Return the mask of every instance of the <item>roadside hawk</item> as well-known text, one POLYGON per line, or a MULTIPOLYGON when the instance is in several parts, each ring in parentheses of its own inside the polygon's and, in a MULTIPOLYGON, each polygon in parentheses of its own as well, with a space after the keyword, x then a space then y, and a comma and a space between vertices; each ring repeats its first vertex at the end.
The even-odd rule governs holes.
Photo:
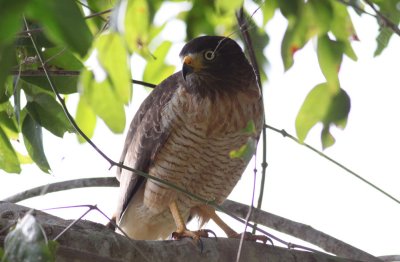
MULTIPOLYGON (((230 157, 230 152, 244 146, 251 136, 258 138, 263 122, 263 109, 260 91, 257 86, 253 70, 240 47, 235 41, 227 37, 211 36, 202 36, 189 41, 179 53, 183 63, 182 70, 170 76, 158 85, 143 102, 130 125, 121 158, 123 164, 174 184, 198 196, 220 204, 226 199, 237 183, 249 160, 230 157), (250 121, 254 123, 256 131, 252 135, 244 130, 250 121)), ((115 216, 117 224, 132 238, 145 240, 164 239, 173 233, 174 239, 187 236, 196 239, 205 235, 203 231, 188 231, 185 224, 194 217, 198 217, 202 224, 210 219, 214 220, 225 232, 230 237, 238 237, 237 233, 227 226, 217 215, 214 208, 173 189, 159 182, 145 178, 127 170, 119 169, 116 176, 120 182, 120 194, 115 216)))

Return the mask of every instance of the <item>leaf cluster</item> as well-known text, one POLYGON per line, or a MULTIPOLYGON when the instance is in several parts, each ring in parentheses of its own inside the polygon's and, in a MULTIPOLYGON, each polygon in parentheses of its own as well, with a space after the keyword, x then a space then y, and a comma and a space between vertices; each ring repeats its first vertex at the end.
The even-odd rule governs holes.
MULTIPOLYGON (((174 71, 175 67, 166 62, 166 58, 174 43, 159 36, 170 20, 180 20, 186 25, 186 38, 190 39, 203 34, 229 36, 240 41, 234 12, 244 3, 239 0, 195 0, 191 1, 133 0, 42 1, 36 0, 0 0, 0 110, 0 169, 10 173, 20 173, 21 164, 35 162, 45 173, 50 170, 43 145, 43 129, 59 137, 63 137, 65 133, 75 131, 65 114, 61 102, 56 99, 53 88, 66 100, 71 95, 80 94, 74 120, 88 137, 92 137, 99 117, 114 133, 122 133, 126 124, 125 107, 132 99, 131 71, 136 67, 130 63, 132 54, 139 55, 147 61, 143 76, 144 81, 158 83, 174 71), (167 4, 174 11, 170 18, 160 24, 155 22, 158 14, 164 12, 167 4), (20 150, 22 141, 26 150, 20 150)), ((350 41, 358 39, 347 9, 352 8, 362 14, 365 8, 360 1, 318 0, 262 1, 246 1, 248 25, 260 68, 265 69, 268 61, 263 51, 270 41, 264 28, 278 10, 288 22, 281 48, 282 60, 286 71, 293 67, 295 54, 313 39, 317 39, 317 54, 320 68, 327 81, 317 85, 307 96, 296 120, 296 129, 301 142, 305 139, 310 129, 318 123, 324 124, 321 134, 323 147, 332 146, 334 139, 330 132, 330 126, 345 127, 350 109, 350 98, 340 85, 338 74, 344 55, 357 60, 350 41), (254 6, 258 7, 257 15, 263 18, 257 21, 253 18, 254 6)), ((400 20, 400 14, 394 0, 376 0, 370 2, 397 25, 400 20)), ((393 32, 383 24, 378 37, 377 56, 385 48, 393 32)), ((262 79, 266 79, 265 70, 261 70, 262 79)))

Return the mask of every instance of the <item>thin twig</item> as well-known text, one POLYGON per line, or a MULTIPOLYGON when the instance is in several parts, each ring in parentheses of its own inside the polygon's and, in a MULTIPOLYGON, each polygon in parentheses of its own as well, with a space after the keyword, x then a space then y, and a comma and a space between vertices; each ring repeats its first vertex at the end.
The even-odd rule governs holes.
POLYGON ((339 2, 343 4, 344 5, 349 6, 356 10, 357 11, 358 11, 364 14, 371 16, 375 18, 376 18, 378 17, 374 14, 370 13, 366 11, 362 8, 360 8, 356 3, 355 5, 354 1, 342 0, 336 0, 339 2))
MULTIPOLYGON (((259 68, 252 43, 251 38, 247 29, 248 23, 245 17, 243 8, 236 14, 237 21, 239 26, 247 48, 250 59, 250 62, 253 68, 256 77, 256 81, 261 93, 261 98, 263 101, 263 92, 259 68)), ((265 114, 263 118, 262 139, 262 165, 260 188, 259 197, 258 199, 257 208, 261 209, 264 192, 266 172, 267 165, 266 156, 266 146, 267 140, 265 122, 265 114)), ((252 233, 255 233, 254 229, 252 233)), ((251 210, 248 211, 251 212, 251 210)))
POLYGON ((383 14, 376 8, 375 4, 370 1, 371 0, 364 0, 374 11, 378 17, 383 23, 383 26, 386 27, 390 28, 393 32, 400 36, 400 28, 396 24, 383 14))
POLYGON ((362 177, 355 172, 345 166, 337 161, 331 158, 322 152, 311 146, 306 143, 302 143, 295 137, 288 133, 283 129, 280 130, 276 128, 269 125, 266 125, 266 127, 276 132, 281 134, 282 136, 287 137, 291 139, 297 143, 306 147, 312 151, 336 165, 352 175, 368 185, 385 195, 397 203, 400 204, 400 200, 397 199, 391 195, 367 180, 362 177))
MULTIPOLYGON (((45 71, 42 67, 41 69, 33 70, 21 70, 23 71, 17 70, 11 70, 10 73, 12 75, 18 75, 22 77, 33 76, 46 76, 46 71, 48 76, 78 76, 80 73, 80 71, 74 70, 47 70, 45 71)), ((131 80, 132 84, 137 84, 148 87, 153 88, 157 85, 149 83, 143 81, 132 79, 131 80)))
POLYGON ((84 17, 85 19, 89 19, 95 17, 100 16, 104 14, 110 13, 112 10, 113 9, 108 9, 106 10, 94 13, 84 17))

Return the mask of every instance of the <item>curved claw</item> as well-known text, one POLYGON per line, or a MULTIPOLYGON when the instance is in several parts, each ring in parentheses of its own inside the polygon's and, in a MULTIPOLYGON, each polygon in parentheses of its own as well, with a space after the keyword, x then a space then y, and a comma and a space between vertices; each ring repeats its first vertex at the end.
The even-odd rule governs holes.
POLYGON ((256 241, 260 241, 265 244, 266 244, 269 240, 273 246, 273 244, 272 239, 264 235, 253 235, 252 233, 248 232, 243 232, 245 233, 239 234, 237 234, 233 236, 230 237, 235 238, 241 239, 242 234, 244 234, 244 240, 258 242, 256 241))
POLYGON ((217 236, 214 231, 213 231, 209 229, 202 229, 198 231, 202 231, 204 232, 204 236, 201 237, 205 237, 208 238, 210 237, 209 234, 211 234, 215 240, 217 240, 217 236))

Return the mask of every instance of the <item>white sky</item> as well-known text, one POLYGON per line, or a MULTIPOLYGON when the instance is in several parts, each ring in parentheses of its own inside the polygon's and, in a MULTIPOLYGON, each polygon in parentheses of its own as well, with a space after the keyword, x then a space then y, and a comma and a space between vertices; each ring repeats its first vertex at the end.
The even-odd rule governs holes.
MULTIPOLYGON (((400 205, 350 175, 309 150, 274 132, 267 131, 267 151, 268 165, 263 209, 281 216, 304 223, 375 255, 400 254, 400 205)), ((359 58, 357 63, 345 58, 340 73, 341 86, 350 94, 352 105, 347 127, 344 131, 334 130, 336 144, 324 152, 400 200, 400 168, 399 164, 400 132, 400 102, 399 79, 400 37, 394 36, 388 49, 379 57, 373 58, 377 28, 376 21, 367 16, 352 16, 360 41, 352 43, 359 58)), ((280 46, 286 21, 278 15, 267 26, 271 41, 266 51, 271 64, 268 72, 269 82, 264 85, 265 102, 267 123, 295 135, 294 123, 297 112, 310 89, 324 80, 319 68, 314 46, 309 44, 295 55, 295 66, 284 74, 280 54, 280 46)), ((22 175, 1 173, 0 199, 29 188, 43 184, 84 177, 111 176, 115 170, 108 171, 108 163, 87 145, 79 145, 74 135, 65 135, 64 140, 45 133, 45 150, 52 168, 52 175, 43 174, 33 165, 24 166, 22 175)), ((67 205, 86 204, 98 204, 102 210, 111 215, 116 201, 117 188, 104 189, 82 189, 53 194, 22 202, 22 204, 40 209, 67 205)), ((112 134, 100 120, 93 141, 113 159, 118 160, 125 136, 112 134)), ((249 204, 252 190, 253 167, 253 161, 229 199, 249 204)), ((127 110, 129 122, 146 93, 141 87, 134 86, 134 101, 127 110)), ((169 40, 183 40, 174 34, 183 24, 173 21, 161 36, 169 40)), ((310 133, 306 142, 320 149, 319 137, 321 126, 316 126, 310 133)), ((78 217, 82 210, 58 210, 51 213, 68 218, 78 217)), ((182 42, 172 49, 168 58, 179 69, 178 55, 182 42)), ((143 61, 134 61, 133 73, 134 79, 140 79, 143 61)), ((104 219, 92 213, 87 218, 106 223, 104 219)), ((76 97, 72 96, 69 101, 69 108, 73 113, 76 97)), ((224 235, 210 223, 208 227, 214 230, 220 236, 224 235)), ((229 222, 239 231, 243 231, 243 226, 229 222)), ((284 235, 284 240, 302 243, 284 235)))

